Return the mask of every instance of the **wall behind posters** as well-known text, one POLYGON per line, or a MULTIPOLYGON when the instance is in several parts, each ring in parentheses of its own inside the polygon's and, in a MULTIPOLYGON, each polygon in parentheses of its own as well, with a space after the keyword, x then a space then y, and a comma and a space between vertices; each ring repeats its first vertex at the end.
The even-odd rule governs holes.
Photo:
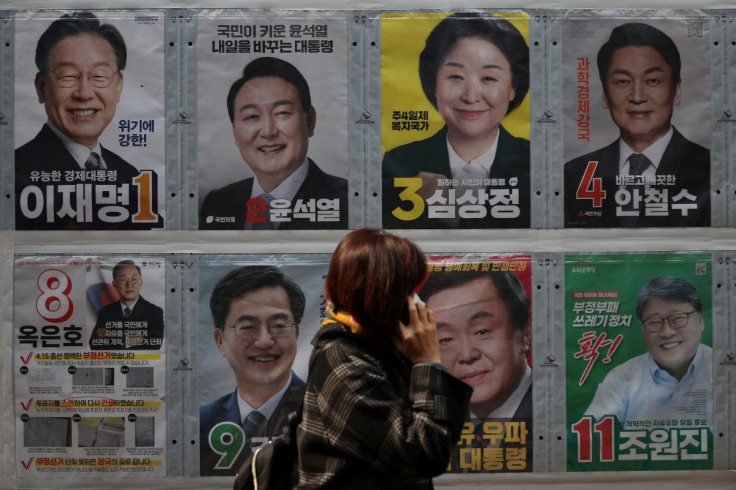
MULTIPOLYGON (((13 265, 15 254, 142 254, 151 254, 185 266, 200 254, 331 253, 344 231, 320 231, 262 232, 246 239, 238 232, 175 231, 167 226, 167 232, 0 232, 0 282, 4 285, 0 296, 2 360, 0 366, 0 396, 3 408, 0 424, 2 488, 230 488, 231 480, 227 478, 206 479, 176 475, 159 478, 113 477, 76 479, 63 477, 29 481, 16 474, 14 383, 18 361, 13 356, 13 265)), ((533 278, 546 290, 561 285, 562 265, 553 270, 566 253, 696 251, 711 252, 729 260, 736 252, 736 231, 732 228, 706 228, 695 232, 685 229, 585 230, 540 229, 497 231, 467 230, 449 233, 426 230, 398 232, 416 241, 428 252, 447 253, 479 252, 488 254, 507 253, 531 254, 534 261, 551 265, 533 278)), ((437 488, 487 488, 489 483, 498 488, 531 488, 542 485, 552 488, 619 488, 624 484, 633 489, 659 488, 664 485, 674 489, 702 488, 723 490, 733 488, 736 475, 733 470, 688 471, 565 473, 446 475, 436 480, 437 488)), ((80 1, 6 0, 1 9, 152 9, 213 8, 201 1, 80 1)), ((377 10, 389 8, 413 10, 441 7, 428 1, 406 0, 392 3, 353 1, 346 4, 327 0, 312 0, 306 5, 298 0, 250 1, 246 8, 328 9, 377 10)), ((612 8, 733 8, 732 2, 711 0, 697 4, 687 0, 668 2, 652 1, 644 5, 632 0, 619 0, 612 8)), ((507 0, 503 8, 590 8, 589 2, 570 0, 534 5, 516 0, 507 0)), ((168 394, 186 401, 188 393, 171 381, 181 353, 174 347, 168 351, 168 394)), ((535 326, 547 327, 563 313, 564 305, 536 298, 533 305, 548 315, 549 321, 537 320, 535 326)), ((449 0, 441 5, 442 9, 489 8, 487 2, 449 0)), ((187 303, 187 295, 197 291, 177 290, 175 298, 182 306, 177 319, 197 313, 187 303)), ((188 433, 175 427, 196 425, 196 420, 169 422, 169 435, 184 436, 188 433)), ((181 413, 196 414, 197 396, 194 402, 181 401, 181 413)), ((179 468, 187 464, 185 451, 170 451, 179 468)), ((222 0, 215 7, 244 8, 242 2, 222 0)), ((564 453, 566 434, 550 431, 548 439, 560 438, 564 453)), ((190 445, 189 438, 179 438, 171 447, 190 445)), ((730 463, 721 467, 734 468, 734 446, 732 442, 730 463)), ((541 348, 535 362, 543 362, 545 352, 541 348)), ((736 402, 732 392, 729 406, 735 412, 736 402)), ((724 306, 720 304, 718 314, 725 316, 724 306)), ((557 401, 564 411, 564 398, 557 401)))

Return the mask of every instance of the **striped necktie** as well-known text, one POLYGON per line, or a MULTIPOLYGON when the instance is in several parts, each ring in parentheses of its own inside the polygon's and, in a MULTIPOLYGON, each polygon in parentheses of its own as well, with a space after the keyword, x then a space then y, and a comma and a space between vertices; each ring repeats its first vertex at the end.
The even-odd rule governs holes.
POLYGON ((645 205, 644 199, 645 195, 645 187, 643 174, 652 162, 644 155, 635 153, 629 157, 629 175, 633 176, 636 182, 635 184, 626 186, 626 188, 629 192, 631 197, 631 203, 625 206, 626 210, 638 209, 638 214, 631 216, 621 216, 621 225, 624 227, 635 227, 645 205), (633 203, 637 195, 639 196, 638 206, 634 207, 633 203))
POLYGON ((88 170, 96 170, 100 169, 100 157, 96 152, 92 151, 89 156, 85 163, 85 168, 88 170))

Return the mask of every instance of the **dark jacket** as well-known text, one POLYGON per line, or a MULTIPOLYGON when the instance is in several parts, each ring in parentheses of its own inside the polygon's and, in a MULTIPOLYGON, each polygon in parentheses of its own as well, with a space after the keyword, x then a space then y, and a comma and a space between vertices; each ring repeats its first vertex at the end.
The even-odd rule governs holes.
MULTIPOLYGON (((394 177, 416 177, 420 170, 443 175, 448 179, 452 178, 447 147, 447 126, 429 138, 406 144, 386 152, 382 165, 383 228, 440 228, 444 226, 436 220, 429 218, 427 207, 418 219, 411 221, 402 221, 392 215, 393 209, 400 207, 405 210, 411 209, 411 203, 400 200, 399 195, 404 189, 394 187, 394 177)), ((494 218, 490 212, 490 207, 486 201, 487 217, 477 219, 465 218, 460 220, 458 228, 528 228, 530 224, 530 148, 528 140, 510 135, 503 127, 499 126, 500 133, 495 158, 489 174, 489 179, 505 179, 505 186, 487 186, 488 191, 495 188, 506 189, 518 189, 520 215, 514 218, 494 218), (511 186, 508 180, 512 178, 518 178, 517 186, 511 186)))
MULTIPOLYGON (((204 476, 234 476, 250 452, 245 447, 228 469, 220 470, 213 469, 222 456, 212 450, 209 443, 209 433, 214 426, 227 421, 241 427, 240 412, 237 399, 238 393, 237 387, 234 392, 223 396, 208 404, 200 407, 200 474, 204 476)), ((290 426, 288 417, 291 413, 301 409, 306 384, 292 371, 292 379, 290 384, 267 423, 266 430, 266 435, 270 437, 281 435, 290 426)))
POLYGON ((432 489, 431 477, 441 474, 447 466, 452 448, 459 437, 472 389, 436 365, 426 362, 411 367, 407 360, 397 354, 385 354, 349 332, 346 326, 337 324, 322 327, 313 340, 314 347, 305 397, 302 422, 297 430, 299 461, 299 489, 432 489))
MULTIPOLYGON (((686 139, 675 129, 670 142, 666 148, 656 172, 658 176, 674 175, 675 179, 674 185, 651 185, 652 189, 668 190, 668 216, 645 216, 645 207, 642 202, 636 227, 681 227, 710 226, 710 151, 686 139), (673 199, 684 189, 695 198, 696 208, 688 211, 686 217, 676 208, 672 209, 673 199)), ((616 216, 616 203, 614 197, 620 186, 615 183, 619 170, 619 139, 610 145, 567 162, 564 167, 564 175, 565 227, 622 227, 621 217, 616 216), (586 198, 576 199, 577 191, 589 162, 598 162, 593 178, 601 178, 601 188, 606 194, 601 206, 596 208, 592 199, 586 198)), ((592 186, 583 186, 583 190, 595 190, 592 186)), ((679 203, 689 203, 694 201, 683 199, 679 203)))
MULTIPOLYGON (((292 204, 292 210, 298 199, 303 201, 325 199, 339 199, 340 204, 339 221, 313 221, 292 217, 292 221, 279 223, 278 230, 313 229, 347 229, 348 223, 347 180, 325 173, 312 160, 308 158, 308 172, 305 180, 295 195, 292 204)), ((250 177, 209 192, 203 202, 200 214, 199 229, 213 229, 244 230, 247 210, 246 203, 251 197, 254 178, 250 177), (215 218, 225 218, 218 222, 215 218)))
MULTIPOLYGON (((45 197, 47 188, 54 185, 90 183, 77 179, 67 180, 66 171, 81 171, 80 166, 48 125, 45 124, 35 138, 15 150, 16 227, 18 230, 45 229, 149 229, 162 226, 162 222, 153 224, 149 223, 133 224, 130 218, 122 222, 104 221, 99 218, 98 210, 106 205, 94 204, 92 208, 92 221, 81 222, 74 217, 54 215, 52 221, 47 221, 46 208, 49 202, 44 202, 44 210, 37 218, 31 218, 23 214, 20 204, 21 194, 24 188, 31 185, 39 187, 45 197), (60 182, 45 183, 39 180, 31 180, 31 172, 61 172, 60 182)), ((132 184, 132 179, 139 174, 138 169, 108 149, 101 147, 102 156, 109 171, 115 171, 116 181, 105 181, 104 184, 114 184, 118 187, 128 183, 128 204, 123 204, 131 216, 138 211, 137 187, 132 184)), ((157 187, 157 177, 154 172, 152 204, 154 211, 158 210, 157 187)), ((62 196, 56 191, 53 211, 60 211, 62 204, 62 196)), ((77 206, 71 206, 76 212, 77 206)), ((35 199, 31 204, 35 207, 35 199)))
POLYGON ((482 419, 474 417, 468 412, 466 420, 466 427, 453 453, 448 472, 461 473, 504 472, 533 472, 533 423, 532 386, 530 384, 519 405, 511 418, 488 418, 482 419))
POLYGON ((127 320, 123 318, 123 310, 119 301, 104 306, 98 312, 96 323, 90 338, 90 350, 113 350, 130 349, 157 350, 161 347, 164 336, 164 321, 162 308, 146 300, 140 296, 127 320), (125 336, 131 329, 133 337, 138 334, 134 331, 145 330, 147 334, 142 345, 126 345, 125 336), (101 330, 105 330, 105 335, 100 335, 101 330), (118 337, 114 332, 123 334, 118 337))

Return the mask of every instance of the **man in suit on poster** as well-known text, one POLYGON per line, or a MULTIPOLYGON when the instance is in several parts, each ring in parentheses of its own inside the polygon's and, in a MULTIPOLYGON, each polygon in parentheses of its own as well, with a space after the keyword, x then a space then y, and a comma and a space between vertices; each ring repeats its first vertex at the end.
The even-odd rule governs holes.
MULTIPOLYGON (((449 372, 473 388, 468 417, 476 428, 476 443, 487 446, 488 440, 482 433, 484 422, 509 421, 523 423, 528 431, 521 440, 511 442, 502 430, 501 435, 491 447, 520 447, 526 451, 524 460, 529 471, 532 467, 532 371, 527 359, 531 348, 530 305, 528 295, 516 273, 505 271, 433 271, 419 293, 436 316, 441 358, 449 372)), ((463 466, 456 454, 453 458, 453 471, 462 470, 463 466)))
POLYGON ((289 415, 301 408, 306 384, 291 370, 296 355, 299 330, 305 307, 305 296, 297 284, 276 267, 255 265, 241 267, 230 272, 218 282, 211 295, 210 306, 215 328, 214 341, 222 356, 226 358, 234 375, 237 386, 234 391, 200 407, 200 475, 234 475, 257 442, 290 431, 289 415), (237 458, 228 465, 221 462, 221 455, 214 450, 212 442, 219 440, 224 432, 235 430, 239 431, 242 426, 245 445, 237 458))
POLYGON ((113 267, 113 286, 119 297, 119 300, 102 307, 98 312, 96 323, 90 338, 90 349, 95 350, 120 350, 125 349, 160 350, 164 336, 163 309, 144 299, 140 294, 143 281, 140 268, 131 260, 123 260, 113 267))
POLYGON ((40 37, 37 45, 35 60, 38 71, 34 82, 39 102, 44 105, 48 120, 32 140, 15 150, 16 206, 16 229, 85 228, 110 228, 118 226, 117 222, 102 222, 95 219, 91 226, 69 217, 63 218, 56 216, 48 222, 43 211, 39 217, 31 210, 39 204, 23 193, 25 187, 43 185, 37 175, 60 171, 64 182, 68 183, 67 176, 71 171, 104 170, 115 173, 117 184, 129 183, 139 172, 134 166, 100 144, 99 138, 113 118, 123 89, 123 71, 126 65, 127 53, 125 42, 118 29, 109 24, 102 24, 90 11, 64 15, 52 23, 40 37))
POLYGON ((241 180, 209 192, 203 202, 200 215, 200 229, 347 229, 347 180, 323 172, 307 154, 310 138, 314 133, 316 122, 316 111, 312 105, 309 87, 306 80, 296 67, 281 59, 270 57, 262 57, 252 61, 244 68, 242 77, 234 82, 230 89, 227 100, 228 111, 236 144, 243 159, 255 176, 241 180), (292 213, 288 214, 289 221, 271 221, 270 203, 274 198, 291 202, 289 209, 293 210, 297 202, 337 201, 340 210, 328 220, 320 220, 318 212, 316 221, 299 219, 292 213), (247 202, 252 198, 261 198, 260 206, 247 202))
POLYGON ((613 29, 610 39, 600 48, 597 59, 598 70, 603 87, 603 104, 620 130, 620 138, 608 146, 567 162, 564 167, 565 197, 565 227, 648 227, 671 226, 710 226, 710 150, 686 139, 671 123, 673 109, 681 101, 680 54, 674 42, 663 32, 649 25, 638 23, 627 23, 613 29))

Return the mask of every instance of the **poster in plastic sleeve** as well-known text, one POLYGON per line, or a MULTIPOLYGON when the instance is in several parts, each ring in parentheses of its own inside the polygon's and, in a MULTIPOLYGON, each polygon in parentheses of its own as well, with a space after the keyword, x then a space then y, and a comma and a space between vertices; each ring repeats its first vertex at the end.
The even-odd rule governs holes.
POLYGON ((567 467, 568 471, 611 471, 713 469, 713 410, 711 258, 709 254, 685 254, 567 255, 565 261, 565 341, 566 347, 567 467))
POLYGON ((164 325, 165 265, 162 259, 141 257, 48 257, 16 257, 14 275, 14 322, 13 327, 17 476, 25 478, 84 477, 117 476, 165 477, 166 473, 165 434, 165 332, 164 325))
POLYGON ((344 12, 249 11, 205 10, 197 17, 198 95, 199 138, 198 147, 199 229, 218 230, 257 230, 348 229, 347 48, 347 20, 344 12))
POLYGON ((682 227, 711 226, 710 140, 711 134, 710 34, 708 17, 696 15, 680 15, 632 12, 628 15, 613 16, 611 11, 572 12, 562 23, 562 80, 561 87, 563 108, 564 206, 564 226, 581 228, 604 227, 682 227))
POLYGON ((382 222, 384 228, 528 228, 530 224, 529 20, 527 13, 479 11, 456 13, 383 13, 381 17, 382 171, 382 222))
POLYGON ((15 21, 15 103, 17 119, 15 130, 15 221, 17 230, 50 229, 140 230, 164 227, 165 141, 164 114, 164 18, 158 12, 71 11, 16 12, 15 21))
POLYGON ((302 407, 312 339, 318 330, 325 315, 326 301, 323 295, 325 277, 330 257, 326 255, 291 255, 287 256, 245 256, 237 258, 204 258, 199 261, 199 376, 200 474, 204 476, 234 476, 248 455, 271 438, 289 432, 288 415, 302 407))
POLYGON ((504 472, 529 472, 533 470, 531 311, 531 276, 530 255, 485 256, 469 255, 433 255, 428 257, 428 278, 419 291, 420 297, 436 314, 441 360, 453 375, 470 385, 474 390, 461 435, 453 452, 447 471, 461 473, 504 472))

